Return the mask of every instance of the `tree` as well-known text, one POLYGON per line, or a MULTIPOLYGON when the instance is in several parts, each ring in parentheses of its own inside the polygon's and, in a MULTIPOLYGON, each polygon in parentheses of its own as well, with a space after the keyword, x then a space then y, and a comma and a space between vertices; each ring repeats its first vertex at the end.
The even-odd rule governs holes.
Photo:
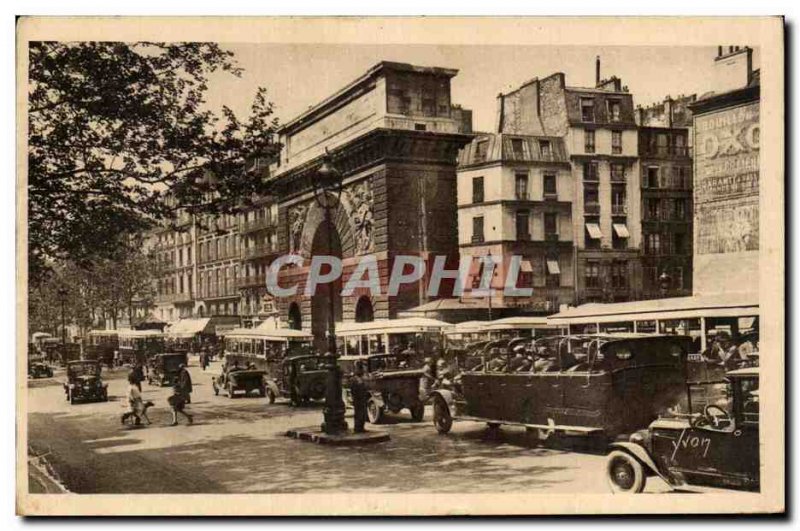
POLYGON ((277 123, 265 89, 258 89, 249 118, 243 123, 225 106, 219 116, 206 108, 205 98, 210 73, 218 71, 241 75, 232 53, 212 43, 33 42, 30 46, 28 122, 29 265, 31 282, 38 283, 56 260, 70 261, 84 268, 97 259, 116 259, 127 253, 130 236, 158 224, 171 223, 178 209, 198 214, 234 213, 244 205, 238 199, 264 193, 266 185, 258 176, 244 171, 249 157, 271 160, 279 150, 273 138, 277 123))

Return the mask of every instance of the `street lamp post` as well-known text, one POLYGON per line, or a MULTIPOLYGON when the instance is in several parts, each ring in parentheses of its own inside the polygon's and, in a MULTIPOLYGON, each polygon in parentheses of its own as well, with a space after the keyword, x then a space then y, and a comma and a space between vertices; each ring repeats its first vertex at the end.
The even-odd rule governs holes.
MULTIPOLYGON (((328 350, 325 356, 325 367, 327 371, 326 393, 321 430, 328 435, 335 435, 345 433, 348 427, 345 418, 345 406, 342 396, 342 388, 341 375, 338 365, 335 330, 335 312, 334 289, 333 284, 329 284, 328 300, 329 304, 328 317, 328 350)), ((327 153, 318 171, 314 183, 314 192, 316 201, 324 211, 324 220, 327 232, 327 250, 329 257, 333 252, 332 246, 333 232, 331 211, 338 204, 342 186, 341 174, 331 163, 327 153)))
POLYGON ((64 287, 58 289, 58 294, 60 302, 61 308, 61 322, 62 350, 66 351, 66 330, 65 307, 65 303, 68 292, 64 287))

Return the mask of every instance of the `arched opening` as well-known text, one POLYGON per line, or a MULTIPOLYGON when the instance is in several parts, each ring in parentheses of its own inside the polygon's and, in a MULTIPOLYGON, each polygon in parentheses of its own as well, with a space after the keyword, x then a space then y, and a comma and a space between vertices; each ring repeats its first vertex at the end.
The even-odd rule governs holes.
MULTIPOLYGON (((319 284, 311 298, 311 315, 312 321, 311 326, 315 347, 321 352, 327 352, 327 332, 329 324, 331 299, 333 300, 335 321, 341 321, 342 317, 341 284, 341 277, 330 283, 319 284)), ((342 247, 338 232, 333 223, 323 220, 317 228, 312 242, 311 255, 327 255, 342 258, 342 247)), ((327 266, 322 268, 321 274, 327 274, 327 266)))
POLYGON ((291 329, 300 330, 302 329, 302 315, 299 307, 297 303, 292 303, 289 308, 288 317, 289 326, 291 329))
POLYGON ((355 318, 356 322, 370 322, 374 320, 374 313, 372 304, 369 298, 365 296, 363 296, 358 299, 356 306, 355 313, 355 318))

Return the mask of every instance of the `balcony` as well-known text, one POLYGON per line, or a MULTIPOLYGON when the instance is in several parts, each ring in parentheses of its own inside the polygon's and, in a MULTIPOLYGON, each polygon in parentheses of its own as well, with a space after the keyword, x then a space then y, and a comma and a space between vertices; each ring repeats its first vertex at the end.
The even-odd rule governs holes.
POLYGON ((643 156, 658 157, 692 157, 692 148, 688 146, 656 146, 647 148, 643 152, 643 156))
POLYGON ((239 294, 235 286, 227 289, 223 285, 219 288, 212 286, 210 290, 205 290, 202 294, 202 299, 219 299, 235 297, 239 297, 239 294))
POLYGON ((557 192, 544 192, 543 197, 544 201, 558 201, 558 196, 557 192))
POLYGON ((546 233, 545 236, 545 241, 550 242, 558 242, 559 240, 559 234, 557 233, 546 233))
POLYGON ((239 227, 239 233, 246 233, 274 227, 276 222, 271 218, 261 218, 244 222, 240 222, 239 227))
POLYGON ((585 203, 584 208, 584 215, 600 215, 600 203, 585 203))
POLYGON ((626 216, 627 214, 627 205, 625 204, 612 204, 611 207, 612 216, 626 216))
POLYGON ((179 293, 163 294, 157 295, 156 300, 159 303, 176 303, 191 302, 193 299, 193 295, 190 291, 185 293, 179 293))
POLYGON ((476 243, 483 243, 484 241, 484 236, 482 235, 473 235, 471 238, 471 243, 475 244, 476 243))
POLYGON ((236 282, 236 287, 239 289, 244 289, 249 288, 266 286, 266 275, 252 275, 238 278, 236 282))
POLYGON ((278 254, 277 248, 278 247, 274 246, 263 245, 261 246, 250 247, 242 250, 241 257, 243 260, 247 260, 260 258, 278 254))

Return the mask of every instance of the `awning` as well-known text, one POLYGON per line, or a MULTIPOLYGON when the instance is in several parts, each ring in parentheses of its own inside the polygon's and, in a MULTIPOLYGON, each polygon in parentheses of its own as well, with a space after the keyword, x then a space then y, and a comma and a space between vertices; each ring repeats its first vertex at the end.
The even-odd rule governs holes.
POLYGON ((557 260, 547 260, 547 269, 549 274, 554 275, 560 275, 560 269, 559 264, 557 260))
POLYGON ((200 333, 208 333, 208 326, 211 319, 209 318, 200 318, 196 319, 182 319, 170 326, 166 333, 167 337, 182 338, 190 338, 200 333))
POLYGON ((616 234, 620 238, 629 238, 630 234, 625 224, 613 224, 613 228, 616 234))
POLYGON ((587 223, 586 228, 589 233, 590 237, 594 239, 602 239, 602 232, 598 224, 594 223, 587 223))
POLYGON ((520 267, 520 271, 523 273, 532 273, 533 271, 532 265, 530 261, 526 260, 522 260, 521 263, 520 267))

